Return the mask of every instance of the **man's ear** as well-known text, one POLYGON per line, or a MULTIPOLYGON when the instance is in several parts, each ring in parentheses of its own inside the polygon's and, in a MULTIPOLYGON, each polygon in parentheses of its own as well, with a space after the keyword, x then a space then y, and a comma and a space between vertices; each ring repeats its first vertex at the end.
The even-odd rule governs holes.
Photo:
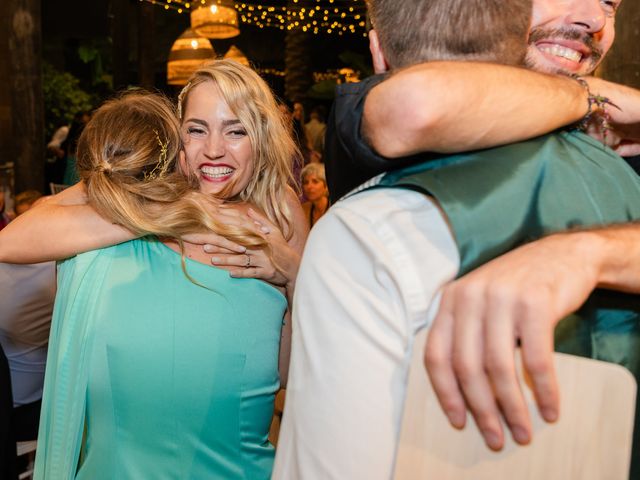
POLYGON ((379 39, 376 30, 370 30, 369 35, 369 45, 373 63, 375 74, 381 74, 387 72, 389 68, 385 57, 380 46, 379 39))

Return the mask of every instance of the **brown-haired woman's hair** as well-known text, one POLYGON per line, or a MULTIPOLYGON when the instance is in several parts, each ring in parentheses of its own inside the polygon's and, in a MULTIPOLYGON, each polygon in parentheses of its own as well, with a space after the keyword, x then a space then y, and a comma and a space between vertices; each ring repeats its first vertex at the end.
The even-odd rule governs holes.
MULTIPOLYGON (((278 226, 288 240, 293 233, 291 214, 286 202, 288 185, 294 184, 292 173, 292 161, 299 153, 292 138, 291 133, 269 87, 255 71, 232 60, 217 60, 202 67, 196 71, 180 94, 178 104, 178 113, 181 120, 188 107, 189 94, 196 87, 205 82, 213 82, 218 88, 222 97, 247 131, 252 147, 254 173, 248 185, 234 198, 227 198, 226 200, 248 202, 254 205, 265 213, 269 220, 278 226)), ((220 194, 223 196, 232 189, 228 188, 220 194)))
POLYGON ((169 101, 160 95, 142 92, 124 94, 103 104, 94 114, 78 140, 77 167, 80 177, 85 183, 89 203, 104 217, 140 236, 151 234, 178 239, 188 233, 212 231, 246 247, 265 248, 267 243, 262 237, 248 230, 220 223, 212 216, 220 202, 211 196, 200 193, 198 181, 192 176, 185 175, 177 169, 179 153, 181 149, 180 131, 173 107, 169 101))

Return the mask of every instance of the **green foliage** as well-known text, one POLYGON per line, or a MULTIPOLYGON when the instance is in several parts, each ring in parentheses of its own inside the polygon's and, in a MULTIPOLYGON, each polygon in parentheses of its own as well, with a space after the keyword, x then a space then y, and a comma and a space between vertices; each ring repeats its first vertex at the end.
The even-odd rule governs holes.
POLYGON ((78 48, 78 56, 82 62, 90 66, 91 72, 91 88, 103 96, 110 94, 113 90, 113 76, 106 72, 111 68, 108 61, 106 66, 104 59, 108 59, 112 46, 110 38, 98 38, 87 40, 82 42, 78 48))
POLYGON ((333 100, 335 97, 335 91, 337 84, 336 79, 326 79, 316 83, 311 87, 307 93, 307 96, 312 99, 321 100, 333 100))
POLYGON ((350 51, 346 51, 339 55, 339 59, 347 66, 360 73, 359 77, 362 79, 372 75, 374 73, 371 64, 371 60, 364 55, 350 51))
POLYGON ((43 83, 44 104, 45 114, 45 138, 48 140, 59 126, 65 124, 69 125, 75 114, 80 111, 93 109, 90 95, 80 88, 78 79, 69 73, 57 71, 52 65, 44 62, 42 79, 43 83))
MULTIPOLYGON (((345 51, 338 56, 342 63, 356 72, 360 79, 366 78, 374 73, 369 59, 363 55, 350 51, 345 51)), ((333 100, 335 96, 335 90, 339 82, 345 82, 344 78, 340 79, 331 79, 323 80, 314 84, 307 92, 307 97, 312 99, 323 100, 333 100)))

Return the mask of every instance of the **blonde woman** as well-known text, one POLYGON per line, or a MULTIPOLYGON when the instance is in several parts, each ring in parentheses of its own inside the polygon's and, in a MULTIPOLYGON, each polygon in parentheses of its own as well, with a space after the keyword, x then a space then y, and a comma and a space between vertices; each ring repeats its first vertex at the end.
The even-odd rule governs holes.
POLYGON ((274 451, 267 438, 274 397, 279 385, 278 354, 285 360, 286 342, 280 342, 287 293, 290 297, 307 228, 296 197, 288 188, 288 166, 294 147, 266 85, 253 71, 232 62, 221 61, 199 70, 180 96, 181 126, 164 101, 153 95, 132 95, 110 102, 98 110, 80 139, 77 162, 83 183, 64 192, 53 203, 26 213, 0 240, 1 260, 32 261, 116 243, 140 235, 154 234, 164 238, 146 237, 78 255, 60 264, 58 297, 54 316, 36 464, 36 477, 61 479, 164 478, 270 478, 274 451), (224 270, 203 265, 211 260, 198 246, 166 239, 209 230, 218 235, 218 260, 236 277, 250 276, 268 280, 233 278, 224 270), (41 240, 28 239, 36 232, 41 240))
POLYGON ((310 163, 303 168, 301 172, 302 188, 305 196, 307 200, 302 206, 305 216, 308 220, 310 229, 314 225, 327 210, 330 204, 329 199, 329 194, 326 182, 325 169, 324 164, 320 163, 310 163))

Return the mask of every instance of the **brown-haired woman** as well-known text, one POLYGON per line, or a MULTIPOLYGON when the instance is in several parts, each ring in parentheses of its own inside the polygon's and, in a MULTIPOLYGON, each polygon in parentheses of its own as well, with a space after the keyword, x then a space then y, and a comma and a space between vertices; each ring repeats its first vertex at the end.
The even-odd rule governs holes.
MULTIPOLYGON (((281 287, 281 291, 262 281, 230 277, 226 271, 201 265, 211 259, 199 247, 178 241, 147 237, 79 255, 60 264, 59 293, 54 318, 36 467, 36 478, 269 478, 274 454, 267 437, 278 380, 278 358, 283 316, 293 284, 307 228, 295 195, 287 186, 293 147, 267 86, 254 72, 233 62, 221 61, 200 69, 180 97, 181 127, 166 102, 157 96, 134 94, 112 101, 97 111, 79 142, 78 165, 83 183, 60 194, 57 205, 49 204, 24 215, 24 219, 0 239, 3 260, 29 261, 117 243, 137 235, 151 234, 178 239, 187 233, 213 231, 218 235, 218 260, 236 276, 263 278, 281 287), (48 229, 55 244, 36 254, 27 252, 34 244, 18 246, 16 240, 48 229), (55 216, 43 226, 45 215, 55 216)), ((286 342, 282 342, 281 363, 286 365, 286 342)))

